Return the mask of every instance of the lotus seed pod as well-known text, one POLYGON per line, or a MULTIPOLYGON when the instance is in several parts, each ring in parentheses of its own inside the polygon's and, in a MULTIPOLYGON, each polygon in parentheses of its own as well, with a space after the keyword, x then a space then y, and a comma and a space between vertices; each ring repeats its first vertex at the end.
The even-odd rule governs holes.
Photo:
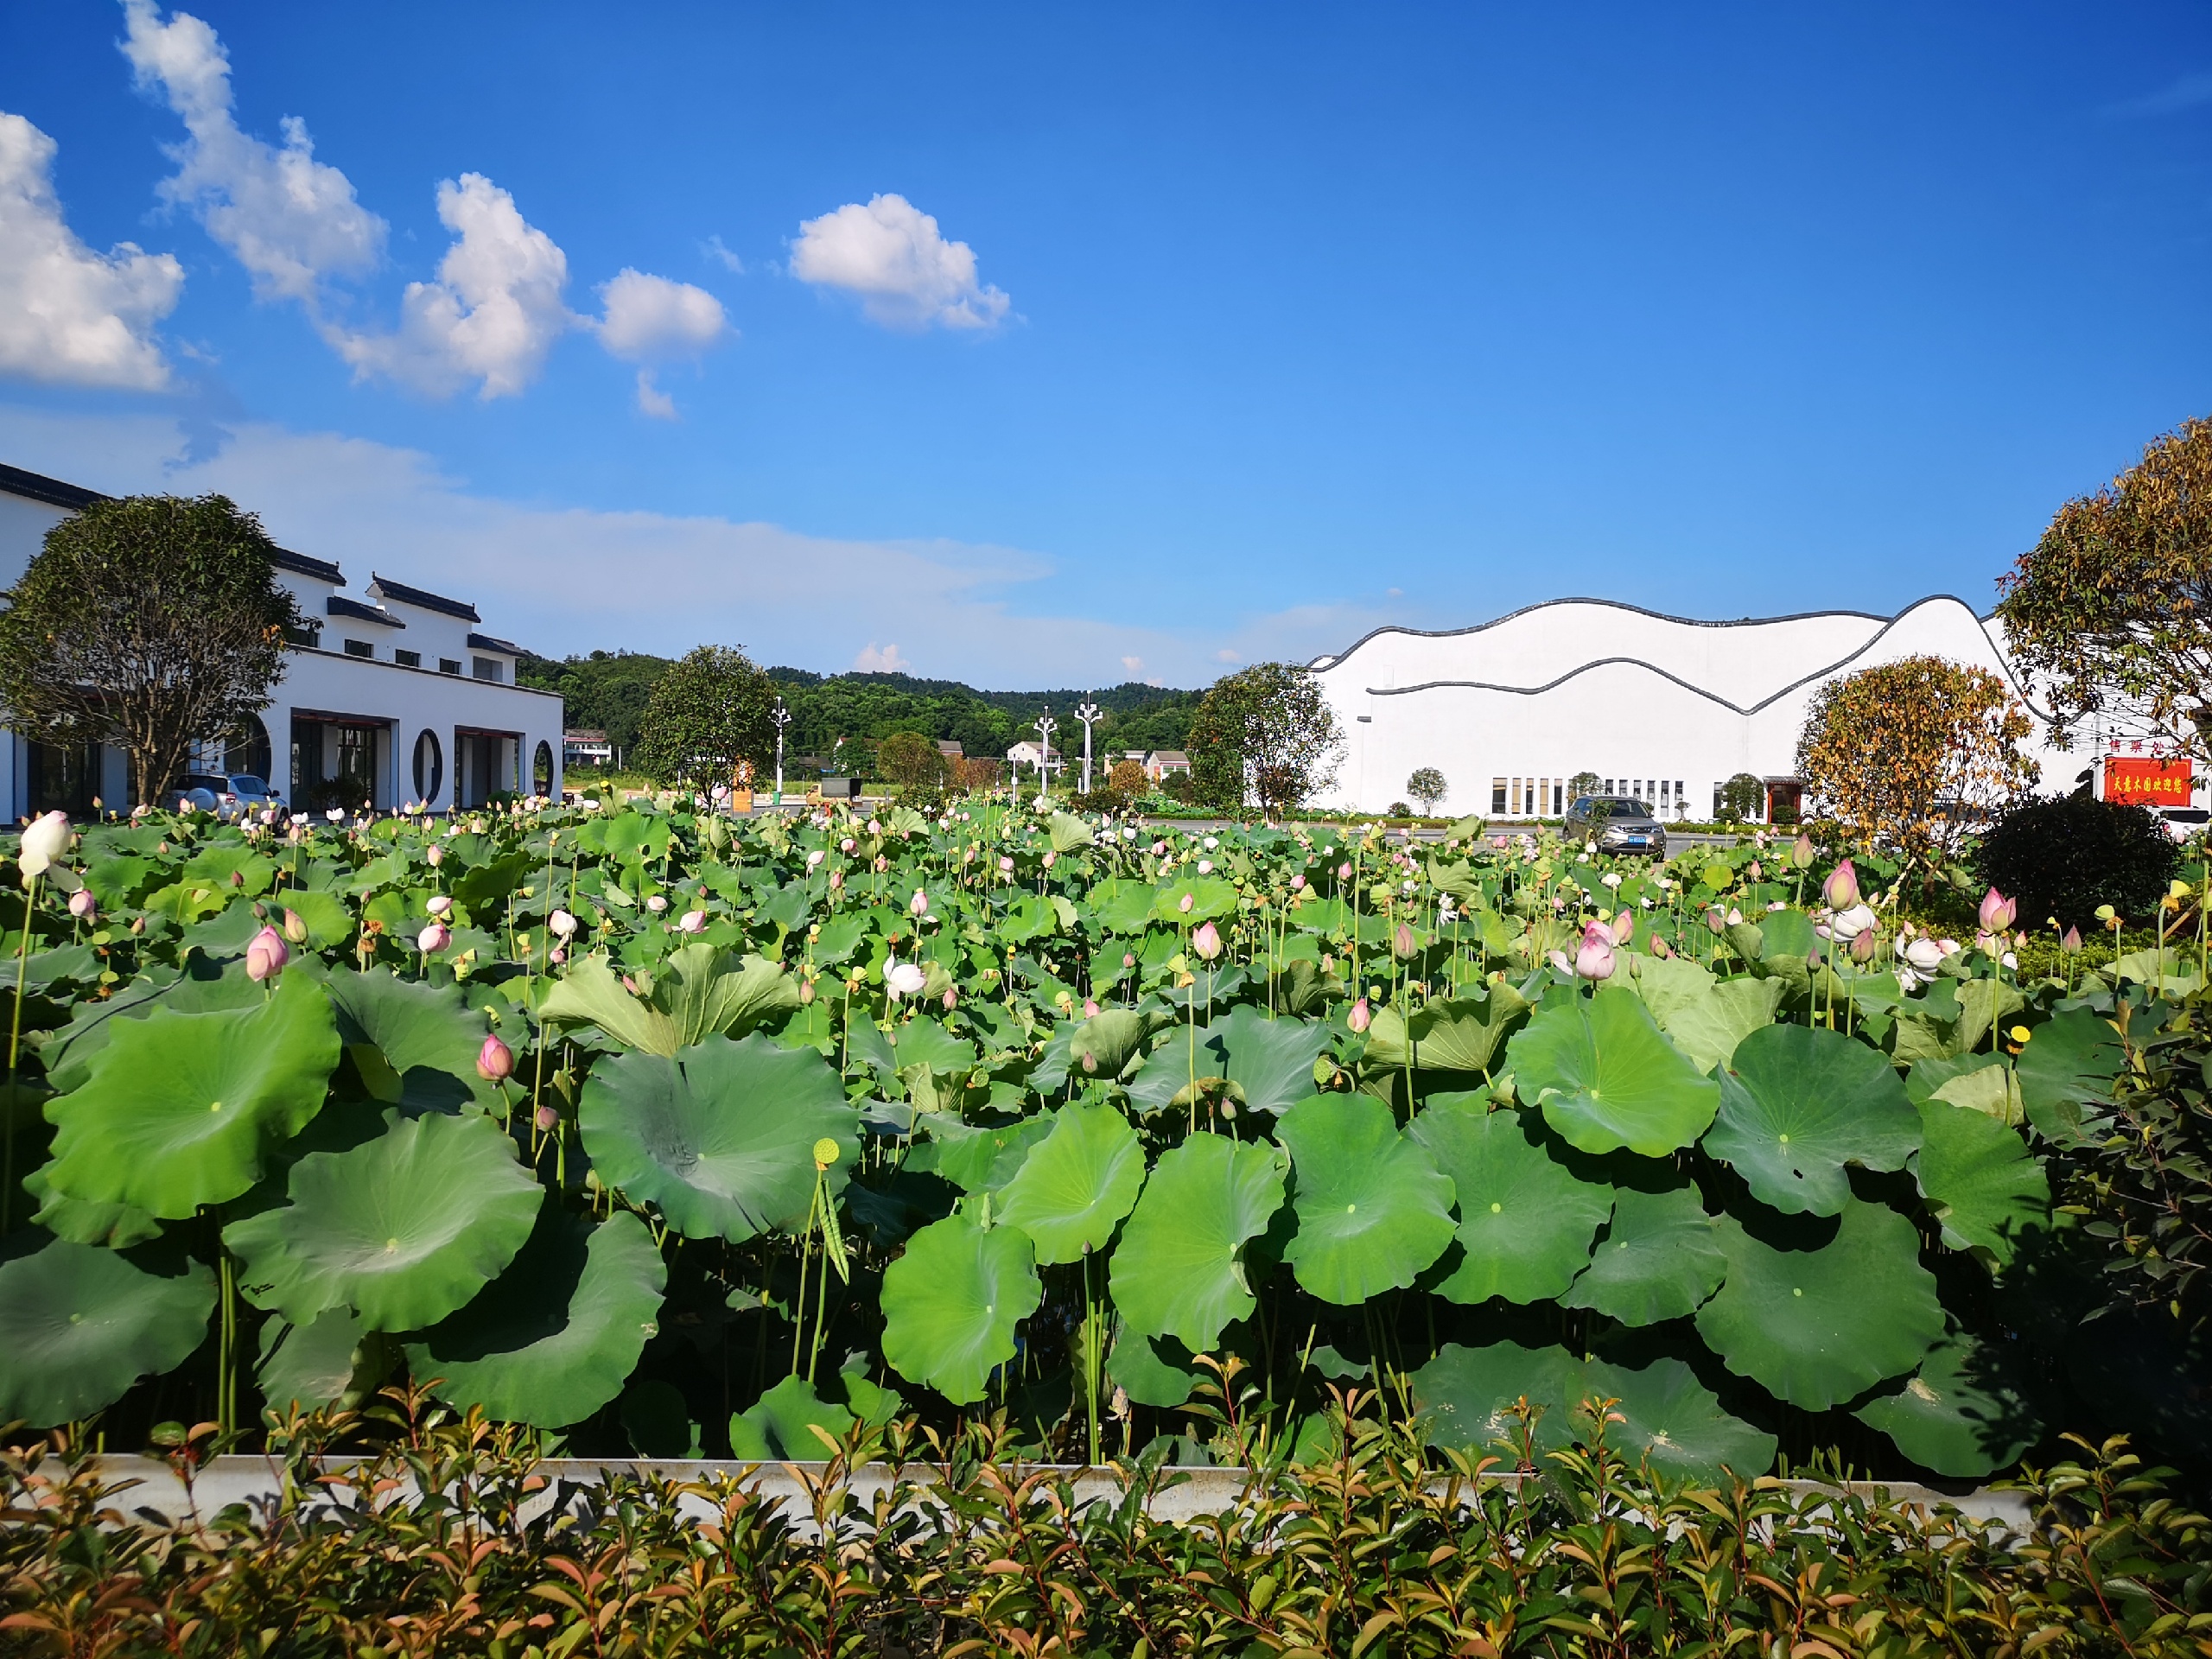
POLYGON ((834 1166, 840 1159, 840 1147, 835 1139, 825 1136, 817 1140, 812 1148, 813 1160, 818 1170, 826 1170, 834 1166))

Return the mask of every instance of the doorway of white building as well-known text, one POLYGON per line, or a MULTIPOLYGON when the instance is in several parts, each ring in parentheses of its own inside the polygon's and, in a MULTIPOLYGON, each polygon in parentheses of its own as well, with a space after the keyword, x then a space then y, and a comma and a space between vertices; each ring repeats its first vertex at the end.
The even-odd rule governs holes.
POLYGON ((394 804, 385 782, 390 769, 391 722, 361 715, 295 709, 291 720, 289 800, 295 810, 384 809, 394 804))
POLYGON ((522 733, 457 727, 453 731, 454 803, 458 809, 470 809, 489 804, 494 798, 517 792, 522 733))

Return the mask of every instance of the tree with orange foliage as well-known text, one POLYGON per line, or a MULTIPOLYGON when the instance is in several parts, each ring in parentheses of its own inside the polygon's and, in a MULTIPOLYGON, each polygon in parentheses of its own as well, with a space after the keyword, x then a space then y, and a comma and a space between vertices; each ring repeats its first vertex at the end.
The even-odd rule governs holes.
POLYGON ((1901 855, 1928 876, 1956 856, 1964 836, 2037 780, 2037 766, 2020 751, 2033 722, 2002 677, 1989 671, 1923 654, 1860 671, 1826 684, 1810 706, 1797 748, 1797 769, 1805 784, 1808 812, 1834 820, 1847 840, 1901 855))
POLYGON ((2094 715, 2127 735, 2164 739, 2202 760, 2212 762, 2212 421, 2191 420, 2149 444, 2141 461, 2096 493, 2065 503, 2037 543, 2001 581, 1998 611, 2015 662, 2035 677, 2034 694, 2047 699, 2062 746, 2067 728, 2094 715))

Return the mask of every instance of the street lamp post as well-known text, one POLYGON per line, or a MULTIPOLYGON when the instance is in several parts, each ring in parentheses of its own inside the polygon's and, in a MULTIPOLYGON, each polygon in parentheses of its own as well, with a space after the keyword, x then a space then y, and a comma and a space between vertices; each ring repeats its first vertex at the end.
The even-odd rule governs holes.
POLYGON ((773 800, 777 807, 782 804, 785 729, 792 717, 779 696, 770 716, 776 728, 777 739, 775 785, 773 800))
POLYGON ((1048 705, 1034 725, 1040 736, 1039 787, 1039 804, 1044 804, 1048 801, 1049 784, 1050 743, 1052 734, 1058 729, 1058 722, 1052 717, 1048 705))
POLYGON ((1078 705, 1076 715, 1084 726, 1084 741, 1083 772, 1083 791, 1087 796, 1092 791, 1092 724, 1102 716, 1102 710, 1094 703, 1087 701, 1078 705))

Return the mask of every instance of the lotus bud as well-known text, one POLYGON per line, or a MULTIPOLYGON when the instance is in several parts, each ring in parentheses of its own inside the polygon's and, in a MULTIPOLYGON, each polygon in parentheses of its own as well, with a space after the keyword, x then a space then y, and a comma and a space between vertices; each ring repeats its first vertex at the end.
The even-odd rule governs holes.
POLYGON ((816 997, 816 987, 812 979, 807 978, 802 980, 799 991, 799 1001, 803 1006, 810 1005, 816 997))
POLYGON ((1857 904, 1860 896, 1860 891, 1853 861, 1847 858, 1840 862, 1824 881, 1822 890, 1823 899, 1830 909, 1839 911, 1846 910, 1857 904))
POLYGON ((810 872, 823 862, 826 855, 823 850, 817 849, 809 853, 806 861, 806 868, 810 872))
POLYGON ((555 965, 563 964, 567 959, 566 948, 556 946, 549 954, 549 962, 555 965))
POLYGON ((928 913, 929 903, 925 889, 917 888, 908 905, 909 913, 918 919, 928 913))
POLYGON ((503 1081, 512 1074, 516 1066, 512 1050, 495 1034, 487 1034, 477 1055, 476 1068, 480 1076, 487 1081, 497 1083, 503 1081))
POLYGON ((1056 861, 1058 855, 1056 851, 1048 851, 1044 854, 1042 860, 1042 867, 1047 869, 1052 868, 1056 861))
POLYGON ((1610 933, 1614 944, 1624 946, 1630 943, 1634 935, 1635 923, 1634 913, 1624 909, 1618 914, 1611 924, 1610 933))
POLYGON ((449 896, 442 894, 432 896, 427 902, 426 906, 429 914, 435 918, 442 918, 450 912, 453 901, 449 896))
POLYGON ((1649 950, 1655 957, 1663 959, 1670 957, 1674 953, 1664 935, 1655 932, 1649 938, 1649 950))
POLYGON ((72 916, 82 921, 91 921, 96 918, 96 902, 90 890, 86 888, 80 888, 70 896, 67 907, 72 916))
POLYGON ((1183 913, 1188 913, 1194 908, 1194 894, 1185 893, 1179 902, 1179 911, 1183 913))
POLYGON ((1576 976, 1599 982, 1610 978, 1615 969, 1613 942, 1610 931, 1603 925, 1592 922, 1586 929, 1573 961, 1576 976))
POLYGON ((1789 861, 1792 866, 1800 870, 1808 869, 1815 860, 1815 849, 1808 834, 1802 833, 1790 848, 1789 861))
POLYGON ((1351 862, 1347 861, 1340 865, 1338 871, 1338 878, 1340 881, 1351 880, 1353 873, 1351 862))
POLYGON ((2018 906, 2016 901, 2005 898, 1992 886, 1985 894, 1979 909, 1979 920, 1983 931, 1999 932, 2010 929, 2017 915, 2018 906))
POLYGON ((2061 939, 2061 949, 2067 953, 2078 952, 2082 947, 2082 938, 2076 927, 2069 925, 2061 939))
POLYGON ((541 1133, 552 1131, 557 1126, 558 1116, 556 1109, 550 1105, 542 1105, 536 1109, 533 1119, 536 1128, 541 1133))
POLYGON ((829 888, 833 893, 840 891, 844 883, 844 876, 842 871, 832 870, 829 878, 829 888))
POLYGON ((245 967, 249 978, 257 984, 274 980, 289 961, 289 951, 284 939, 274 928, 264 926, 250 942, 245 953, 245 967))
POLYGON ((1371 1013, 1368 1001, 1363 997, 1356 1001, 1349 1014, 1347 1020, 1349 1027, 1355 1034, 1363 1033, 1368 1030, 1371 1022, 1371 1013))
POLYGON ((692 910, 685 912, 679 918, 676 925, 677 931, 686 934, 696 934, 702 931, 707 925, 707 916, 703 910, 692 910))
POLYGON ((1763 880, 1763 873, 1760 861, 1753 860, 1745 868, 1745 874, 1750 881, 1756 882, 1763 880))
POLYGON ((1215 924, 1210 920, 1199 926, 1192 938, 1192 947, 1202 958, 1210 962, 1219 957, 1223 949, 1223 942, 1215 924))
POLYGON ((22 833, 18 861, 24 878, 34 878, 42 874, 67 847, 70 833, 67 814, 57 810, 47 812, 33 821, 22 833))
POLYGON ((441 844, 433 843, 427 850, 425 855, 427 861, 434 868, 441 865, 444 855, 443 849, 441 844))
POLYGON ((947 1012, 951 1012, 957 1005, 957 994, 956 988, 948 987, 943 995, 941 1001, 943 1008, 947 1012))
POLYGON ((1392 954, 1401 961, 1409 960, 1417 953, 1418 944, 1414 935, 1408 924, 1401 922, 1396 929, 1392 940, 1392 954))
POLYGON ((1306 878, 1302 873, 1293 876, 1289 884, 1292 892, 1301 892, 1306 887, 1306 878))
POLYGON ((1136 958, 1134 953, 1125 952, 1122 961, 1124 969, 1133 969, 1136 964, 1136 958))
POLYGON ((548 918, 548 925, 551 931, 564 940, 572 937, 578 925, 576 918, 564 909, 556 908, 548 918))
POLYGON ((646 899, 645 903, 648 911, 657 915, 665 912, 668 907, 668 900, 663 894, 652 894, 646 899))
POLYGON ((426 955, 443 950, 450 942, 451 937, 450 931, 442 922, 433 921, 418 933, 416 942, 419 950, 426 955))
POLYGON ((1707 912, 1706 920, 1711 932, 1717 936, 1725 932, 1726 922, 1721 913, 1717 908, 1707 912))
POLYGON ((1859 932, 1850 939, 1848 949, 1850 956, 1855 963, 1863 964, 1872 961, 1876 952, 1876 933, 1871 927, 1859 932))
POLYGON ((1741 912, 1738 908, 1732 906, 1726 915, 1726 923, 1731 927, 1742 925, 1744 918, 1741 912))

